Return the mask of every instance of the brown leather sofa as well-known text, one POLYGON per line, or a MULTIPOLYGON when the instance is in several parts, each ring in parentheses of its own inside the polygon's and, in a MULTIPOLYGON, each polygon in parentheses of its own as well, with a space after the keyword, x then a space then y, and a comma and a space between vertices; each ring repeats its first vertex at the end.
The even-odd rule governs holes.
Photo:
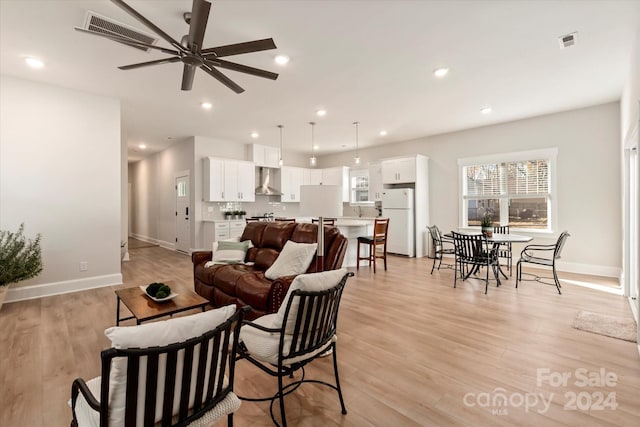
MULTIPOLYGON (((317 239, 317 224, 272 222, 248 222, 240 240, 251 240, 253 246, 247 252, 245 262, 252 262, 252 265, 241 264, 205 266, 212 258, 212 251, 197 251, 191 254, 194 268, 194 284, 196 292, 211 301, 214 306, 219 307, 235 303, 239 307, 250 306, 251 310, 244 318, 254 319, 263 315, 277 312, 291 283, 296 276, 287 276, 269 280, 263 274, 271 266, 288 240, 300 243, 315 243, 317 239)), ((341 268, 346 251, 348 239, 335 227, 325 226, 324 234, 325 248, 323 261, 324 271, 341 268)), ((317 272, 315 255, 306 273, 317 272)))

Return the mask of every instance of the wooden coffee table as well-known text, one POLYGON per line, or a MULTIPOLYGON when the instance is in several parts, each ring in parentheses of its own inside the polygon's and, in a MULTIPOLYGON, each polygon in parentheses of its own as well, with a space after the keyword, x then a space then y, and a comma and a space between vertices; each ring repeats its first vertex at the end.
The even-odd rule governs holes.
POLYGON ((171 281, 165 282, 173 292, 179 295, 174 298, 164 302, 156 302, 149 298, 140 287, 135 287, 116 290, 117 302, 116 325, 119 326, 120 322, 126 320, 135 319, 138 325, 142 322, 185 311, 200 308, 204 312, 209 301, 185 286, 178 285, 171 281), (132 316, 124 318, 120 318, 120 307, 121 301, 131 311, 132 316))

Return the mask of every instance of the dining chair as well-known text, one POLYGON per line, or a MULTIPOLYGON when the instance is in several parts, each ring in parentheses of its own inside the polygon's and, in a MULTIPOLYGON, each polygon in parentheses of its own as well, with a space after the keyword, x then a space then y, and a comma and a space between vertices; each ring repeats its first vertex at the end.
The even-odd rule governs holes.
POLYGON ((516 289, 518 286, 518 282, 522 280, 522 263, 527 263, 551 267, 553 276, 554 283, 547 283, 541 279, 551 279, 535 275, 533 280, 544 284, 555 285, 560 295, 561 293, 561 286, 557 275, 556 266, 556 261, 561 258, 561 253, 567 238, 571 236, 567 231, 563 231, 558 238, 555 244, 545 245, 536 245, 538 244, 527 245, 522 251, 516 267, 516 289), (545 253, 551 256, 545 257, 545 253))
POLYGON ((443 236, 436 224, 428 227, 433 244, 434 248, 434 254, 433 263, 431 271, 431 275, 433 273, 437 260, 438 262, 438 270, 440 269, 442 262, 443 255, 455 255, 455 247, 453 239, 443 236), (445 244, 451 245, 451 248, 446 248, 445 244))
MULTIPOLYGON (((335 225, 336 219, 337 218, 323 218, 323 224, 326 225, 335 225)), ((312 221, 312 223, 318 223, 319 221, 319 219, 317 218, 313 218, 312 221)))
POLYGON ((296 222, 295 218, 275 218, 274 220, 277 222, 296 222))
MULTIPOLYGON (((502 258, 507 259, 508 264, 509 276, 513 275, 512 274, 512 242, 507 242, 505 243, 500 243, 498 250, 498 258, 502 258)), ((510 234, 509 225, 504 225, 502 226, 497 226, 493 227, 494 233, 501 234, 510 234)))
POLYGON ((501 284, 499 276, 499 266, 496 246, 487 240, 487 237, 481 234, 463 234, 452 231, 455 248, 455 254, 456 260, 455 264, 454 285, 456 289, 457 281, 458 266, 460 267, 461 277, 465 280, 472 274, 476 273, 481 267, 486 267, 485 278, 485 295, 488 291, 489 277, 489 270, 492 270, 498 286, 501 284), (465 273, 465 266, 467 270, 465 273))
POLYGON ((389 218, 378 218, 374 220, 374 228, 372 236, 361 236, 357 238, 357 271, 359 268, 361 259, 369 261, 369 267, 373 262, 373 270, 376 274, 376 261, 379 257, 384 260, 384 269, 387 270, 387 235, 389 222, 389 218), (368 254, 364 256, 361 256, 361 245, 364 245, 368 247, 368 254), (378 251, 378 246, 382 246, 382 251, 378 251))

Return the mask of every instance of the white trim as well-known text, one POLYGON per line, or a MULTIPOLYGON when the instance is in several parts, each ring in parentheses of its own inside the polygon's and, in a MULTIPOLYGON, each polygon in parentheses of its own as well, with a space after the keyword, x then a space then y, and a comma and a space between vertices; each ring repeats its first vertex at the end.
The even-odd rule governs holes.
POLYGON ((135 233, 131 233, 131 237, 145 242, 156 244, 166 249, 175 250, 175 243, 169 242, 164 241, 146 236, 140 235, 135 233))
MULTIPOLYGON (((463 158, 457 159, 458 169, 458 201, 459 205, 458 220, 459 228, 463 228, 467 226, 468 222, 468 210, 466 201, 470 198, 464 195, 466 182, 463 176, 463 171, 465 167, 483 164, 496 164, 527 160, 546 159, 549 163, 550 186, 548 195, 538 196, 548 198, 550 205, 550 212, 548 212, 548 227, 544 230, 537 230, 541 232, 551 233, 558 232, 560 228, 557 223, 558 214, 557 173, 557 165, 558 147, 551 147, 545 149, 522 151, 463 158)), ((501 210, 505 209, 507 213, 506 218, 507 222, 501 221, 501 225, 507 225, 508 223, 508 206, 501 203, 501 210)), ((506 194, 501 194, 494 197, 498 199, 508 199, 506 194)), ((501 211, 501 219, 506 216, 501 211)), ((470 199, 477 199, 480 197, 473 197, 470 199)))
POLYGON ((49 296, 63 294, 85 290, 109 286, 119 285, 123 283, 122 274, 110 274, 112 275, 97 276, 86 278, 43 284, 13 288, 9 288, 5 303, 17 302, 18 301, 27 300, 49 296))
POLYGON ((558 261, 556 265, 557 271, 590 275, 608 277, 617 278, 620 283, 622 271, 620 267, 609 266, 603 265, 585 264, 579 263, 558 261))

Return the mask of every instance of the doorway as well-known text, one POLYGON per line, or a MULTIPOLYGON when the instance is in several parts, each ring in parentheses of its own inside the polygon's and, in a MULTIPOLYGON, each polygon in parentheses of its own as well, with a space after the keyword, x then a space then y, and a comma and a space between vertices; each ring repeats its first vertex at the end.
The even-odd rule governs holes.
POLYGON ((190 249, 190 202, 189 179, 189 173, 187 172, 176 175, 175 181, 176 207, 176 236, 175 249, 180 252, 189 253, 190 249))

